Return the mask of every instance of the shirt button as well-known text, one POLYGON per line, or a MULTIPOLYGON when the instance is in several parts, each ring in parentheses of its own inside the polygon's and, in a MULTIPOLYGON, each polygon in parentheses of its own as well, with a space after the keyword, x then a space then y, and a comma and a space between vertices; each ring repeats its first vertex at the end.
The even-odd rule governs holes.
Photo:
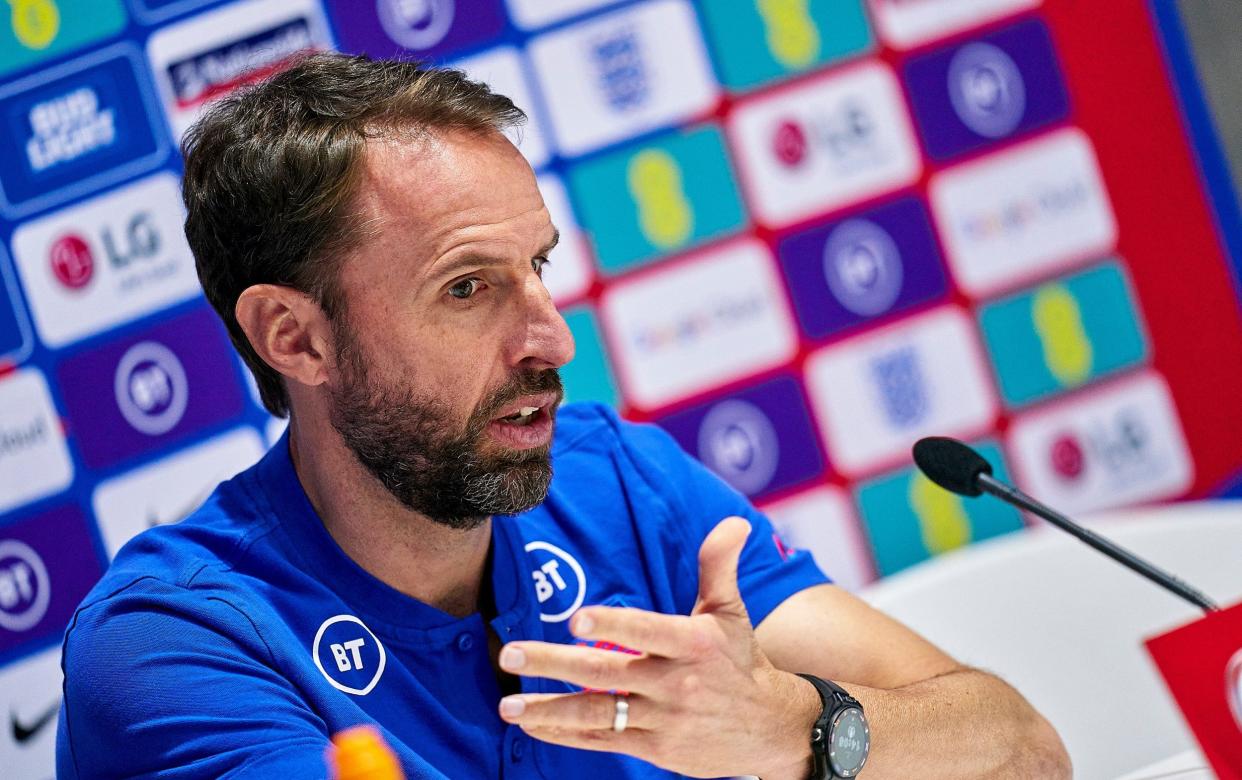
POLYGON ((469 633, 464 633, 459 635, 456 641, 457 648, 462 652, 469 652, 474 647, 475 641, 473 636, 469 633))
POLYGON ((522 738, 515 738, 511 745, 511 757, 514 762, 520 761, 523 757, 525 740, 522 738))

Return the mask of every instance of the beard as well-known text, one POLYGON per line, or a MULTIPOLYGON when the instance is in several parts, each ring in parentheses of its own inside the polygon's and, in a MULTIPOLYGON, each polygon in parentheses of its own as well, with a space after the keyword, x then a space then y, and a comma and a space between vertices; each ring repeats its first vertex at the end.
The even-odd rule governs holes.
MULTIPOLYGON (((508 405, 523 395, 555 391, 560 399, 564 392, 556 369, 518 372, 478 404, 463 425, 445 398, 416 394, 413 389, 384 383, 372 375, 351 336, 343 326, 337 336, 341 386, 331 390, 331 423, 358 460, 400 503, 436 522, 462 531, 479 527, 490 515, 519 513, 540 504, 546 496, 552 475, 550 443, 532 449, 488 451, 485 447, 487 425, 508 405)), ((554 419, 556 403, 543 410, 554 419)))

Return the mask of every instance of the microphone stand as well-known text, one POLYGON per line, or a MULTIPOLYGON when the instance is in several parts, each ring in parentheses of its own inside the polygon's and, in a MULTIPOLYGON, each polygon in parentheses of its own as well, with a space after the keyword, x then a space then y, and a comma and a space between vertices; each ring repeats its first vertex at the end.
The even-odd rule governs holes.
POLYGON ((1207 613, 1220 611, 1220 607, 1201 592, 1183 581, 1111 542, 1018 490, 995 479, 988 473, 982 472, 977 475, 977 484, 980 489, 1004 501, 1029 511, 1053 524, 1118 562, 1198 607, 1207 613))

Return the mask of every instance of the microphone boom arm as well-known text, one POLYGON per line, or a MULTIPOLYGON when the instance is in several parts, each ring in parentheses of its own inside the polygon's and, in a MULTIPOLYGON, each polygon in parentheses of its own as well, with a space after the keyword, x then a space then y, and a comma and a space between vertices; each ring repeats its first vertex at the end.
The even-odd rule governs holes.
POLYGON ((1111 542, 1107 539, 1076 523, 1020 491, 995 479, 985 472, 977 474, 977 484, 979 488, 1007 502, 1027 510, 1053 524, 1118 562, 1209 613, 1219 611, 1220 607, 1203 593, 1183 581, 1111 542))

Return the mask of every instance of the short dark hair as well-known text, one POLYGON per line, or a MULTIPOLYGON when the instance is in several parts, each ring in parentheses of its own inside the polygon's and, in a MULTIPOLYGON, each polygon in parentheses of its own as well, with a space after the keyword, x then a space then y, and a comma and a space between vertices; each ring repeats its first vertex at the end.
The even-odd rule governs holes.
POLYGON ((251 285, 266 283, 288 285, 313 297, 331 320, 342 308, 336 289, 337 258, 355 248, 365 229, 353 206, 366 142, 392 132, 458 130, 484 133, 504 130, 522 122, 526 115, 507 98, 451 69, 433 68, 415 62, 380 60, 332 53, 314 53, 269 79, 238 91, 213 104, 181 142, 184 157, 183 198, 188 212, 185 230, 205 296, 223 320, 235 346, 254 375, 264 405, 274 416, 288 416, 289 400, 281 375, 259 358, 237 321, 234 310, 240 294, 251 285))

